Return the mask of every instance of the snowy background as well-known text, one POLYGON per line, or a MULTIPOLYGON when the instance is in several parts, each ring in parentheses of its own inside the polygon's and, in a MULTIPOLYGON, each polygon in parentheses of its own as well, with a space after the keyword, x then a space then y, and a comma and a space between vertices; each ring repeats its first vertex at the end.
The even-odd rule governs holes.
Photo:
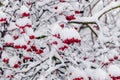
POLYGON ((120 0, 0 0, 0 80, 120 80, 120 0))

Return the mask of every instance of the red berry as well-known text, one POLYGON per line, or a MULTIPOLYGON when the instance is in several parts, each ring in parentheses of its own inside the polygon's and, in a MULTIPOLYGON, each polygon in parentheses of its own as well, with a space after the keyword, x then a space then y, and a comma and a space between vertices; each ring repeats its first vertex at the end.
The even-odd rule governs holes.
POLYGON ((35 37, 36 36, 32 35, 28 37, 31 39, 35 39, 35 37))
POLYGON ((56 6, 53 8, 57 10, 58 8, 58 6, 56 6))
POLYGON ((43 52, 43 50, 39 50, 35 53, 38 54, 42 54, 43 52))
POLYGON ((64 0, 58 0, 61 2, 67 2, 64 0))
POLYGON ((109 59, 110 62, 111 60, 111 62, 115 60, 113 59, 109 59))
POLYGON ((87 60, 89 58, 85 57, 84 56, 83 60, 87 60))
POLYGON ((114 56, 114 59, 117 60, 118 58, 118 56, 114 56))
POLYGON ((12 78, 14 78, 14 75, 9 76, 12 78))
POLYGON ((2 46, 1 48, 0 46, 0 50, 3 50, 2 46))
POLYGON ((19 37, 17 36, 13 36, 14 39, 17 39, 19 37))
POLYGON ((53 44, 57 45, 58 43, 59 42, 55 41, 51 44, 53 44))
POLYGON ((15 68, 19 68, 19 64, 15 64, 14 67, 15 68))
POLYGON ((24 57, 24 60, 31 60, 31 57, 24 57))
POLYGON ((22 45, 21 48, 26 49, 27 49, 27 46, 26 45, 22 45))
POLYGON ((64 28, 64 24, 61 24, 60 27, 63 28, 64 28))
POLYGON ((21 61, 18 61, 19 66, 21 63, 21 61))
POLYGON ((3 62, 7 64, 9 61, 9 59, 5 58, 4 57, 3 62))
POLYGON ((76 10, 75 13, 76 14, 80 14, 80 11, 76 10))
POLYGON ((17 49, 21 48, 21 46, 19 45, 15 45, 14 48, 17 49))
POLYGON ((27 52, 31 52, 33 51, 29 48, 28 50, 27 48, 27 52))
POLYGON ((30 13, 28 13, 24 12, 23 14, 22 12, 22 17, 29 17, 30 15, 30 13))
POLYGON ((37 51, 37 50, 36 46, 31 46, 31 47, 33 51, 37 51))
POLYGON ((29 7, 31 4, 30 2, 26 2, 26 3, 29 7))

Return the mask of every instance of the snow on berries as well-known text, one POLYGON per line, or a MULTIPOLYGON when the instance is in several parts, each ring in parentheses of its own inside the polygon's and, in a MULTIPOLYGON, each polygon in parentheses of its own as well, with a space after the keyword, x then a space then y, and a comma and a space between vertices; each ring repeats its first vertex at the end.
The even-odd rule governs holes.
POLYGON ((65 17, 67 21, 68 20, 69 21, 77 19, 75 17, 75 15, 69 15, 65 17))
POLYGON ((0 12, 0 23, 5 23, 7 21, 7 17, 5 13, 1 11, 0 12))
POLYGON ((28 9, 24 4, 22 7, 21 5, 20 12, 21 16, 24 17, 29 17, 30 15, 30 13, 28 9))
POLYGON ((21 49, 19 48, 23 49, 27 49, 27 44, 24 38, 22 37, 23 38, 19 38, 14 41, 14 48, 17 49, 21 49))
POLYGON ((26 27, 32 27, 32 25, 31 20, 25 17, 26 18, 23 18, 17 19, 16 24, 16 26, 22 29, 24 29, 26 27))
POLYGON ((117 65, 113 65, 111 64, 108 68, 108 73, 112 80, 115 80, 120 79, 120 69, 117 65))
POLYGON ((74 29, 70 28, 71 29, 65 28, 64 28, 61 33, 60 35, 63 42, 64 43, 70 45, 68 44, 80 43, 80 36, 78 32, 74 29))
POLYGON ((9 64, 9 57, 8 53, 4 52, 3 51, 1 57, 3 62, 7 64, 8 62, 9 64))
POLYGON ((13 46, 14 42, 14 41, 11 35, 7 34, 8 35, 5 35, 4 39, 6 47, 7 46, 13 46))
POLYGON ((10 67, 16 68, 16 69, 20 67, 19 60, 20 62, 20 58, 18 56, 14 56, 9 59, 9 63, 10 67))

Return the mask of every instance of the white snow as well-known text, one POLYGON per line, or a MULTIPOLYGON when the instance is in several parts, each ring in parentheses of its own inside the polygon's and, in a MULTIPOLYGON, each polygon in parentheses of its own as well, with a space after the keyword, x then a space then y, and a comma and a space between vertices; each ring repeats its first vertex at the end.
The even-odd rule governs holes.
POLYGON ((7 34, 8 35, 5 35, 4 39, 6 43, 13 43, 14 41, 11 35, 7 34))
POLYGON ((25 17, 26 18, 23 18, 17 19, 16 24, 19 26, 24 26, 28 24, 28 25, 32 25, 32 24, 31 20, 25 17))
POLYGON ((75 29, 69 28, 65 28, 61 31, 60 35, 63 40, 68 39, 70 39, 74 37, 76 39, 80 39, 80 35, 79 34, 75 29))
POLYGON ((120 68, 116 65, 110 65, 108 68, 108 73, 112 76, 116 76, 114 77, 120 76, 120 68))
POLYGON ((95 80, 110 80, 110 78, 108 74, 103 70, 99 68, 95 70, 93 75, 94 75, 95 80))
POLYGON ((9 63, 10 67, 14 67, 15 64, 18 64, 18 60, 19 62, 20 60, 18 56, 14 56, 9 59, 9 63))
POLYGON ((22 5, 20 9, 20 14, 25 13, 30 13, 28 8, 24 5, 22 5))

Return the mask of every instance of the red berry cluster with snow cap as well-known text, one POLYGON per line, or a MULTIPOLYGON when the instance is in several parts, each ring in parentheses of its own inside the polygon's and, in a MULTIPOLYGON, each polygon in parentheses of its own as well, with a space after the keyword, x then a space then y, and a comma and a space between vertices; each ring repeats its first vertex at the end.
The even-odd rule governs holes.
POLYGON ((29 17, 30 15, 30 13, 28 9, 24 4, 22 7, 21 5, 20 12, 21 16, 24 17, 29 17))
POLYGON ((7 17, 5 13, 0 11, 0 23, 3 23, 7 21, 7 17))

